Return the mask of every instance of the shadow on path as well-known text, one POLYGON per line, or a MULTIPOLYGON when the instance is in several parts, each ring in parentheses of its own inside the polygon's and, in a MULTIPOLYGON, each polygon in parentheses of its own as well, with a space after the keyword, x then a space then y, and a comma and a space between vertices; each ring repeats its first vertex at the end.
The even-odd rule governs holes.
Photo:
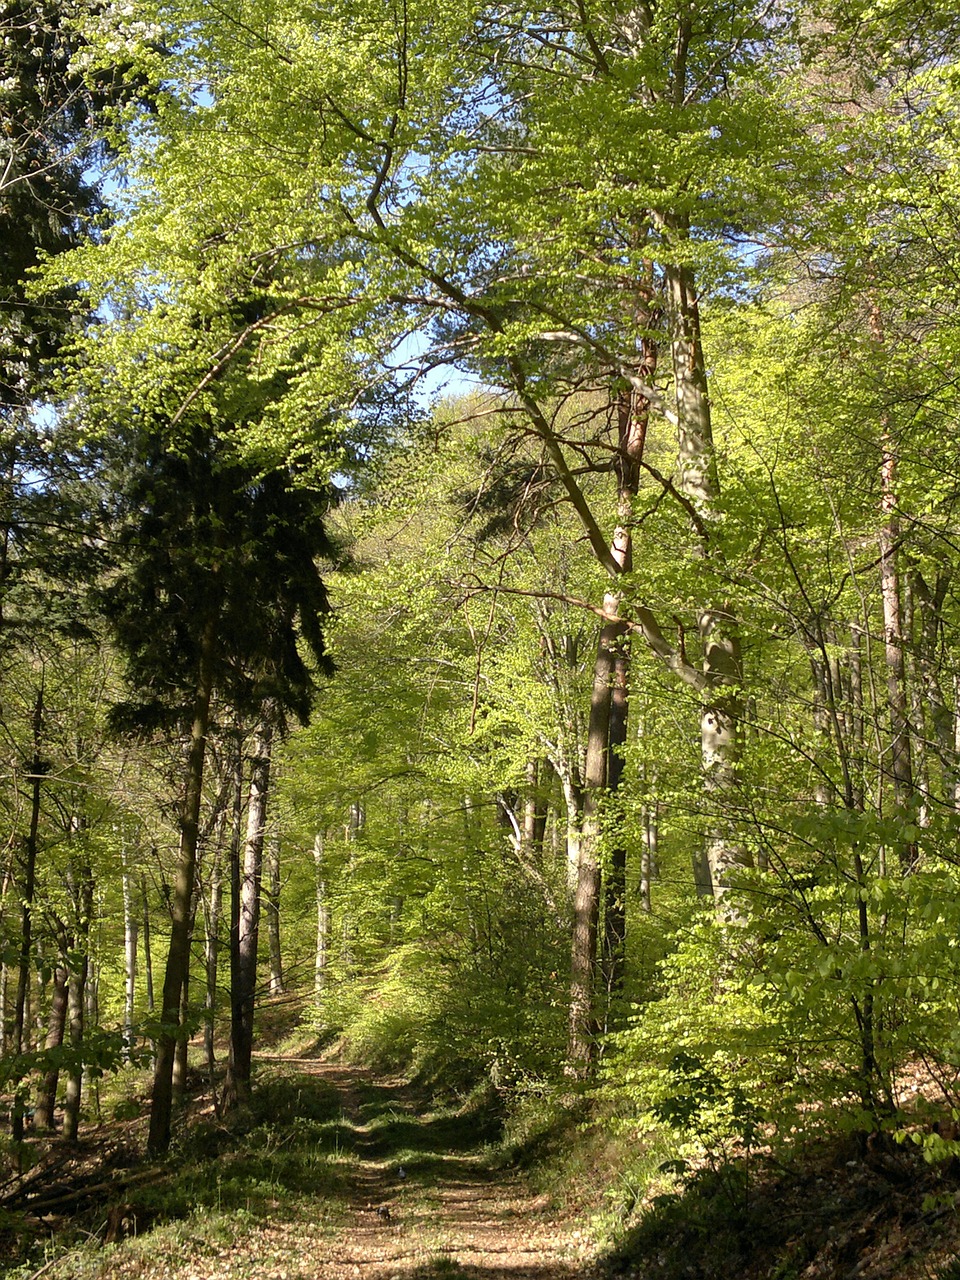
POLYGON ((360 1276, 373 1280, 563 1280, 584 1274, 586 1267, 570 1234, 570 1225, 514 1174, 491 1170, 485 1157, 499 1129, 495 1118, 471 1110, 434 1110, 422 1093, 404 1082, 380 1080, 364 1070, 310 1059, 259 1059, 269 1070, 300 1075, 302 1098, 319 1084, 327 1094, 327 1118, 310 1126, 324 1149, 341 1166, 336 1195, 347 1212, 345 1226, 316 1259, 316 1270, 301 1269, 300 1275, 318 1280, 343 1280, 360 1276))

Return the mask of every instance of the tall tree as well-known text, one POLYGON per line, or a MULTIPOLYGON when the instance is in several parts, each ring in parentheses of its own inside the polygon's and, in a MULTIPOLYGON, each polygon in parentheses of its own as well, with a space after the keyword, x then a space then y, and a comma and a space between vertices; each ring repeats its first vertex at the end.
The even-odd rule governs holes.
POLYGON ((195 881, 205 756, 213 693, 241 713, 256 710, 268 699, 306 719, 314 680, 297 647, 301 633, 319 664, 325 664, 321 617, 327 610, 327 595, 314 560, 328 548, 323 528, 323 501, 278 471, 260 477, 236 461, 229 446, 206 424, 194 422, 173 453, 159 432, 135 435, 138 453, 124 495, 121 543, 127 555, 105 594, 106 606, 127 659, 136 699, 116 707, 115 726, 147 732, 163 727, 189 729, 180 815, 180 853, 172 901, 171 937, 164 979, 151 1117, 150 1149, 164 1151, 170 1138, 173 1066, 179 1029, 181 996, 189 964, 189 930, 195 881))

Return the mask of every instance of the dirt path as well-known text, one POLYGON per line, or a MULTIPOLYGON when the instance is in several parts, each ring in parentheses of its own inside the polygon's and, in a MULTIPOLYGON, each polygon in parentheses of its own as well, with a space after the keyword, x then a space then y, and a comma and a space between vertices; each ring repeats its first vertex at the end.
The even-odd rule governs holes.
POLYGON ((491 1174, 484 1166, 479 1150, 485 1137, 449 1116, 424 1113, 417 1093, 401 1084, 384 1083, 358 1070, 308 1059, 284 1064, 320 1078, 336 1089, 341 1099, 343 1152, 342 1217, 335 1230, 325 1229, 311 1245, 312 1259, 300 1259, 287 1280, 345 1280, 360 1276, 368 1280, 411 1280, 429 1277, 470 1277, 476 1280, 556 1280, 583 1275, 586 1263, 567 1223, 549 1209, 547 1197, 537 1197, 511 1173, 491 1174))
MULTIPOLYGON (((422 1094, 409 1085, 333 1063, 258 1055, 255 1095, 247 1129, 228 1129, 203 1112, 183 1132, 180 1156, 155 1169, 146 1182, 127 1158, 111 1163, 107 1127, 90 1136, 86 1173, 80 1178, 74 1219, 37 1220, 39 1265, 23 1259, 16 1276, 60 1280, 551 1280, 572 1280, 589 1272, 590 1259, 572 1222, 512 1171, 492 1170, 486 1157, 497 1130, 481 1116, 451 1109, 431 1111, 422 1094), (116 1194, 100 1197, 114 1164, 119 1172, 116 1194), (96 1198, 80 1193, 92 1180, 96 1198), (41 1254, 42 1233, 54 1229, 41 1254)), ((114 1154, 125 1154, 127 1133, 114 1154)))

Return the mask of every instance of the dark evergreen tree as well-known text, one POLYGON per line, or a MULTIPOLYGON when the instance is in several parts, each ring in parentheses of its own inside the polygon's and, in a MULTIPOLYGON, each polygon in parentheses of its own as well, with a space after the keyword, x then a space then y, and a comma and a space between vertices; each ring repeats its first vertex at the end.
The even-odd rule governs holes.
POLYGON ((28 273, 44 255, 56 254, 74 245, 100 207, 96 186, 90 180, 92 155, 88 141, 97 102, 69 65, 78 37, 64 29, 63 6, 33 0, 5 5, 0 20, 0 69, 2 129, 0 136, 0 349, 0 410, 6 419, 22 410, 37 394, 43 363, 58 350, 70 323, 68 309, 54 298, 32 299, 25 288, 28 273))
POLYGON ((132 456, 123 485, 117 575, 104 592, 104 606, 126 658, 133 698, 115 708, 113 719, 119 731, 185 731, 189 738, 182 796, 180 856, 172 903, 171 941, 164 983, 149 1139, 151 1151, 164 1151, 170 1138, 174 1062, 180 1018, 180 998, 189 963, 190 904, 194 886, 205 749, 214 694, 236 714, 259 717, 269 705, 280 722, 288 711, 306 721, 312 701, 314 673, 298 647, 301 636, 317 668, 326 666, 322 621, 329 603, 317 559, 330 553, 323 522, 325 502, 321 494, 298 485, 290 470, 258 475, 237 458, 230 439, 199 419, 179 433, 176 441, 146 425, 134 431, 132 456))

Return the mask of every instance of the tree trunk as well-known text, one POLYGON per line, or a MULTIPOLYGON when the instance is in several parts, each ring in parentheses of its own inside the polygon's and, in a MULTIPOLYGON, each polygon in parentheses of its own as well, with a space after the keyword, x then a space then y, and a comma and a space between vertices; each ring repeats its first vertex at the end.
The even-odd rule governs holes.
POLYGON ((280 924, 280 891, 281 887, 280 846, 279 834, 274 830, 267 844, 266 857, 266 887, 264 897, 268 931, 270 974, 270 982, 269 987, 271 995, 279 995, 284 992, 280 924))
POLYGON ((313 851, 315 874, 317 916, 314 983, 315 996, 319 998, 325 989, 329 950, 331 922, 326 879, 324 872, 324 858, 323 835, 318 832, 314 838, 313 851))
MULTIPOLYGON (((172 1078, 172 1091, 174 1099, 179 1102, 185 1097, 187 1080, 189 1040, 185 1030, 189 1021, 190 997, 190 968, 188 963, 184 976, 180 995, 179 1012, 179 1023, 181 1030, 176 1042, 172 1078)), ((188 950, 191 949, 195 924, 195 902, 191 912, 188 933, 188 950)))
POLYGON ((206 742, 213 682, 213 658, 215 639, 215 623, 213 617, 206 622, 202 639, 189 749, 187 760, 180 840, 179 861, 174 889, 170 942, 163 985, 161 1023, 154 1074, 148 1149, 151 1155, 163 1154, 168 1149, 171 1135, 173 1091, 173 1069, 179 1026, 180 997, 190 960, 189 929, 195 878, 206 742))
MULTIPOLYGON (((608 1002, 622 990, 626 955, 626 897, 627 859, 623 836, 623 818, 619 806, 615 806, 608 818, 612 838, 604 885, 604 917, 603 976, 608 1002)), ((608 738, 607 791, 612 798, 620 791, 624 765, 623 750, 627 742, 628 720, 629 639, 624 635, 614 656, 608 738)))
POLYGON ((222 882, 220 853, 219 849, 211 870, 208 899, 204 902, 205 922, 205 971, 206 981, 205 1004, 204 1049, 211 1087, 215 1080, 216 1065, 215 1046, 215 1029, 220 943, 220 926, 222 911, 222 882))
POLYGON ((863 812, 865 803, 865 721, 863 701, 862 662, 862 634, 858 627, 852 627, 849 654, 850 743, 849 750, 850 806, 856 812, 863 812))
MULTIPOLYGON (((583 811, 578 879, 574 904, 568 1054, 571 1073, 582 1079, 589 1071, 596 1039, 597 934, 600 908, 601 877, 598 857, 604 792, 608 796, 619 788, 628 726, 629 630, 617 617, 621 599, 618 589, 606 591, 603 608, 608 620, 601 629, 594 672, 584 778, 583 811)), ((632 570, 632 518, 648 425, 649 405, 632 391, 622 391, 616 400, 617 430, 616 470, 618 520, 610 546, 611 557, 621 574, 632 570)), ((622 985, 626 935, 625 892, 626 873, 625 850, 616 840, 606 879, 603 975, 608 993, 616 992, 622 985)), ((644 342, 641 372, 648 377, 655 373, 657 354, 654 343, 644 342)))
POLYGON ((74 923, 71 949, 75 958, 69 966, 67 1009, 67 1027, 71 1048, 76 1056, 67 1074, 64 1101, 63 1138, 68 1141, 76 1141, 79 1131, 80 1110, 83 1080, 83 1068, 80 1061, 84 1039, 86 989, 90 965, 89 954, 90 932, 94 903, 94 877, 85 854, 78 865, 71 865, 68 874, 68 885, 74 906, 74 923))
MULTIPOLYGON (((37 847, 40 814, 41 784, 46 768, 40 757, 40 746, 43 716, 43 687, 37 693, 33 715, 33 727, 34 753, 28 778, 30 783, 31 807, 29 828, 24 844, 21 922, 17 988, 14 1012, 12 1053, 17 1057, 24 1051, 25 1023, 32 955, 32 921, 36 871, 37 847)), ((22 1142, 24 1131, 24 1099, 22 1090, 18 1089, 12 1110, 11 1132, 14 1142, 22 1142)))
MULTIPOLYGON (((903 821, 909 813, 915 796, 904 648, 903 612, 898 557, 900 534, 896 492, 897 455, 885 428, 881 474, 881 501, 883 520, 879 539, 881 586, 884 626, 884 649, 887 677, 887 696, 890 728, 889 749, 889 773, 892 778, 894 805, 897 814, 903 821)), ((898 855, 902 869, 908 871, 915 865, 917 857, 916 841, 901 840, 898 847, 898 855)))
MULTIPOLYGON (((52 990, 45 1044, 45 1050, 59 1049, 63 1042, 66 1024, 68 971, 64 965, 58 964, 54 969, 52 977, 52 990)), ((38 1130, 51 1130, 54 1126, 54 1115, 59 1077, 59 1066, 55 1058, 45 1073, 39 1089, 35 1114, 35 1125, 38 1130)))
MULTIPOLYGON (((881 594, 884 629, 884 650, 887 678, 887 704, 890 732, 887 752, 888 766, 881 765, 881 771, 892 779, 894 808, 901 822, 908 817, 915 797, 903 622, 904 613, 899 568, 900 528, 897 493, 898 456, 888 414, 881 414, 881 449, 880 472, 881 524, 879 537, 881 594)), ((871 336, 881 356, 885 340, 882 317, 878 306, 871 304, 869 326, 871 336)), ((916 841, 900 840, 897 851, 902 870, 908 871, 916 864, 917 850, 916 841)))
POLYGON ((525 771, 526 779, 523 814, 522 833, 522 843, 527 856, 532 857, 538 864, 542 864, 544 841, 547 817, 547 802, 542 780, 545 762, 536 758, 527 762, 525 771))
MULTIPOLYGON (((354 846, 358 833, 364 828, 366 815, 363 805, 355 801, 350 807, 347 823, 344 828, 344 838, 347 850, 346 873, 347 885, 352 886, 356 864, 356 852, 354 846)), ((346 971, 354 968, 354 947, 355 924, 352 910, 347 906, 343 906, 341 913, 341 962, 346 971)))
POLYGON ((141 876, 142 925, 145 985, 147 1009, 152 1014, 155 1009, 155 998, 151 944, 151 931, 149 905, 146 876, 141 876))
POLYGON ((124 927, 125 983, 124 1020, 123 1036, 125 1057, 129 1060, 135 1045, 135 1020, 138 923, 135 909, 134 886, 127 850, 124 843, 121 853, 122 863, 121 878, 124 927))
POLYGON ((913 574, 913 590, 919 615, 919 638, 917 644, 918 685, 917 696, 921 704, 926 703, 930 720, 930 734, 939 768, 939 800, 953 808, 960 770, 954 736, 953 715, 943 687, 938 657, 943 631, 943 608, 953 575, 946 566, 939 566, 933 585, 929 585, 918 569, 913 574))
POLYGON ((223 1102, 226 1109, 232 1109, 248 1101, 250 1093, 254 1014, 255 1008, 263 855, 271 760, 272 726, 266 717, 256 731, 251 755, 246 839, 244 848, 242 885, 239 906, 237 984, 231 999, 231 1045, 223 1102))
MULTIPOLYGON (((731 873, 750 861, 736 842, 732 809, 737 798, 741 740, 743 674, 738 620, 729 604, 705 603, 698 608, 697 623, 706 687, 701 710, 701 760, 706 813, 705 862, 719 916, 729 922, 739 915, 726 901, 731 873)), ((701 540, 702 558, 721 567, 722 553, 718 541, 720 489, 713 438, 707 375, 701 344, 699 310, 692 271, 688 266, 667 267, 664 280, 669 313, 678 423, 678 483, 701 540)), ((685 226, 675 223, 670 228, 681 243, 687 238, 685 226)))
MULTIPOLYGON (((140 882, 140 888, 142 908, 142 927, 146 1005, 147 1011, 151 1018, 155 1011, 155 996, 153 976, 153 966, 151 946, 151 933, 149 903, 146 874, 142 874, 140 882)), ((156 1066, 156 1040, 151 1033, 150 1041, 152 1054, 151 1065, 154 1070, 156 1066)))
POLYGON ((641 907, 645 914, 652 913, 652 884, 658 875, 658 843, 659 833, 658 810, 656 800, 645 805, 643 812, 643 841, 641 859, 640 889, 641 907))
POLYGON ((564 771, 561 775, 561 785, 564 798, 565 818, 565 830, 564 849, 567 884, 572 900, 576 893, 579 871, 583 813, 583 795, 580 780, 570 772, 564 771))
MULTIPOLYGON (((79 1053, 82 1049, 84 1030, 84 990, 87 976, 88 960, 85 952, 78 967, 70 973, 68 985, 67 1022, 71 1047, 79 1053)), ((63 1138, 68 1141, 77 1141, 79 1127, 83 1072, 79 1063, 74 1063, 68 1072, 64 1098, 63 1138)))
MULTIPOLYGON (((5 959, 0 964, 0 1057, 6 1056, 12 1028, 9 1019, 9 988, 10 968, 5 959)), ((0 887, 0 927, 2 927, 8 908, 8 899, 11 886, 15 884, 15 862, 16 856, 15 847, 11 842, 7 849, 7 855, 4 860, 2 880, 0 887)))
POLYGON ((610 716, 615 647, 621 634, 619 622, 607 622, 601 629, 595 663, 584 777, 582 829, 572 931, 568 1047, 568 1072, 577 1079, 586 1078, 595 1055, 597 1025, 596 1000, 597 940, 600 905, 601 876, 598 855, 601 796, 606 783, 610 716))

